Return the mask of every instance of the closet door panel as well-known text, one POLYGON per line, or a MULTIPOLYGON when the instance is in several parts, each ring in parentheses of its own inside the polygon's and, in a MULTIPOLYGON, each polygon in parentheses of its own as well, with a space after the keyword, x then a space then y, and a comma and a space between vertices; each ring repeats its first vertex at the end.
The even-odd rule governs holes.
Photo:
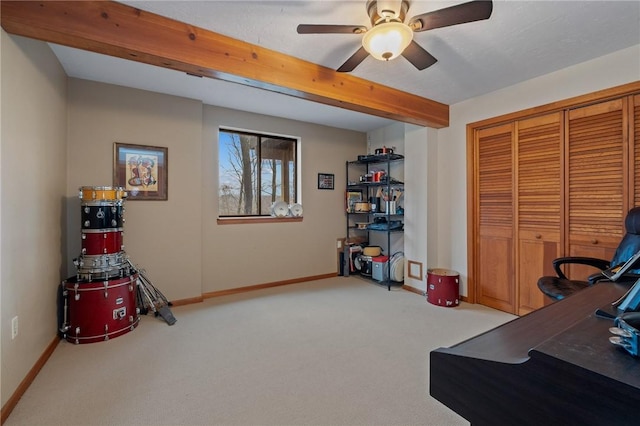
POLYGON ((640 206, 640 95, 631 96, 630 107, 630 128, 629 132, 632 149, 632 160, 630 166, 633 171, 633 207, 636 207, 640 206))
POLYGON ((513 240, 511 229, 493 228, 495 229, 486 229, 481 233, 479 243, 479 261, 480 265, 479 274, 479 285, 477 289, 478 303, 511 313, 516 313, 515 298, 515 283, 513 277, 513 240))
MULTIPOLYGON (((568 253, 574 256, 594 256, 609 259, 624 234, 624 218, 628 209, 627 156, 624 103, 622 99, 618 99, 569 111, 566 136, 567 148, 567 197, 568 253)), ((576 279, 584 279, 587 269, 583 266, 572 266, 568 272, 570 277, 576 279)))
POLYGON ((554 113, 542 116, 516 122, 516 137, 517 151, 516 160, 517 182, 517 221, 518 249, 517 254, 518 314, 522 315, 543 307, 545 303, 544 294, 537 288, 537 280, 544 275, 554 275, 552 261, 561 255, 561 224, 563 215, 562 202, 563 175, 562 170, 562 144, 563 138, 562 113, 554 113))
POLYGON ((516 312, 515 302, 516 298, 514 270, 514 242, 513 165, 513 124, 486 129, 477 130, 475 139, 478 167, 475 184, 477 188, 478 199, 476 209, 478 213, 477 218, 478 235, 476 272, 478 270, 478 279, 476 287, 476 297, 479 303, 512 313, 516 312))

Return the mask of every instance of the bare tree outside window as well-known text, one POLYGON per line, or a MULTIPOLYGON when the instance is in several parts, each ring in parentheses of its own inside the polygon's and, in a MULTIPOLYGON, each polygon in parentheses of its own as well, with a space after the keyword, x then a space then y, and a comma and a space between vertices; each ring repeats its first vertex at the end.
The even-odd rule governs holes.
POLYGON ((296 162, 296 140, 294 139, 226 130, 219 130, 219 216, 259 216, 270 215, 271 205, 276 201, 284 201, 290 204, 297 201, 296 180, 297 167, 296 162))

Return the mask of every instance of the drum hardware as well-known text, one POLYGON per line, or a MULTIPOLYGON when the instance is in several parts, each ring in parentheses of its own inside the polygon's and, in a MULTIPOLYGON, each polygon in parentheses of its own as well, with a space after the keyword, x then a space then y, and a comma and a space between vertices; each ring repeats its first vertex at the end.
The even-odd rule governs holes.
POLYGON ((64 301, 63 312, 63 321, 59 330, 63 335, 71 328, 68 324, 67 314, 68 304, 68 292, 65 287, 64 282, 61 284, 62 290, 62 296, 64 301))
POLYGON ((171 303, 166 298, 153 284, 147 276, 145 270, 136 268, 128 258, 127 262, 131 267, 132 269, 137 271, 138 277, 137 283, 139 304, 143 307, 141 309, 145 315, 149 309, 153 311, 155 316, 160 316, 166 321, 168 325, 173 325, 177 321, 170 309, 171 303))

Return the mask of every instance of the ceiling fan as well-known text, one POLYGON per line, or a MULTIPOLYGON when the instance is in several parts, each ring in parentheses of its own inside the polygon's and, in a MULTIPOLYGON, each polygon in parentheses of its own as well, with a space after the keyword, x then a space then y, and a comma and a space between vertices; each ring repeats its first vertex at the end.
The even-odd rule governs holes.
POLYGON ((354 25, 332 25, 300 24, 297 28, 298 34, 331 34, 336 33, 363 34, 362 45, 346 62, 337 69, 338 72, 349 72, 356 68, 367 56, 371 55, 377 59, 385 61, 391 60, 402 55, 420 71, 436 63, 437 59, 429 53, 413 40, 413 33, 470 22, 488 19, 491 15, 493 7, 492 1, 477 0, 414 16, 405 23, 405 18, 410 6, 410 0, 367 0, 366 9, 372 26, 369 30, 366 26, 354 25))

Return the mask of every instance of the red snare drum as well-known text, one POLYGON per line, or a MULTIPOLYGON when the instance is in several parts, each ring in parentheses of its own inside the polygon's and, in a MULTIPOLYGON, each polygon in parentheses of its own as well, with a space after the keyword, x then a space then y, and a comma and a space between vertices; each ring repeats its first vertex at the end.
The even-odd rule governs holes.
POLYGON ((123 239, 123 233, 122 228, 117 228, 115 229, 110 229, 90 230, 86 229, 82 231, 82 255, 96 255, 117 253, 124 250, 123 239))
POLYGON ((458 306, 459 302, 459 274, 455 271, 444 269, 429 269, 427 272, 427 301, 435 305, 449 307, 458 306))
POLYGON ((64 324, 61 330, 68 341, 77 344, 104 341, 123 335, 137 327, 139 320, 136 301, 138 272, 126 277, 100 282, 78 282, 76 277, 69 278, 63 282, 63 293, 65 300, 64 324))

